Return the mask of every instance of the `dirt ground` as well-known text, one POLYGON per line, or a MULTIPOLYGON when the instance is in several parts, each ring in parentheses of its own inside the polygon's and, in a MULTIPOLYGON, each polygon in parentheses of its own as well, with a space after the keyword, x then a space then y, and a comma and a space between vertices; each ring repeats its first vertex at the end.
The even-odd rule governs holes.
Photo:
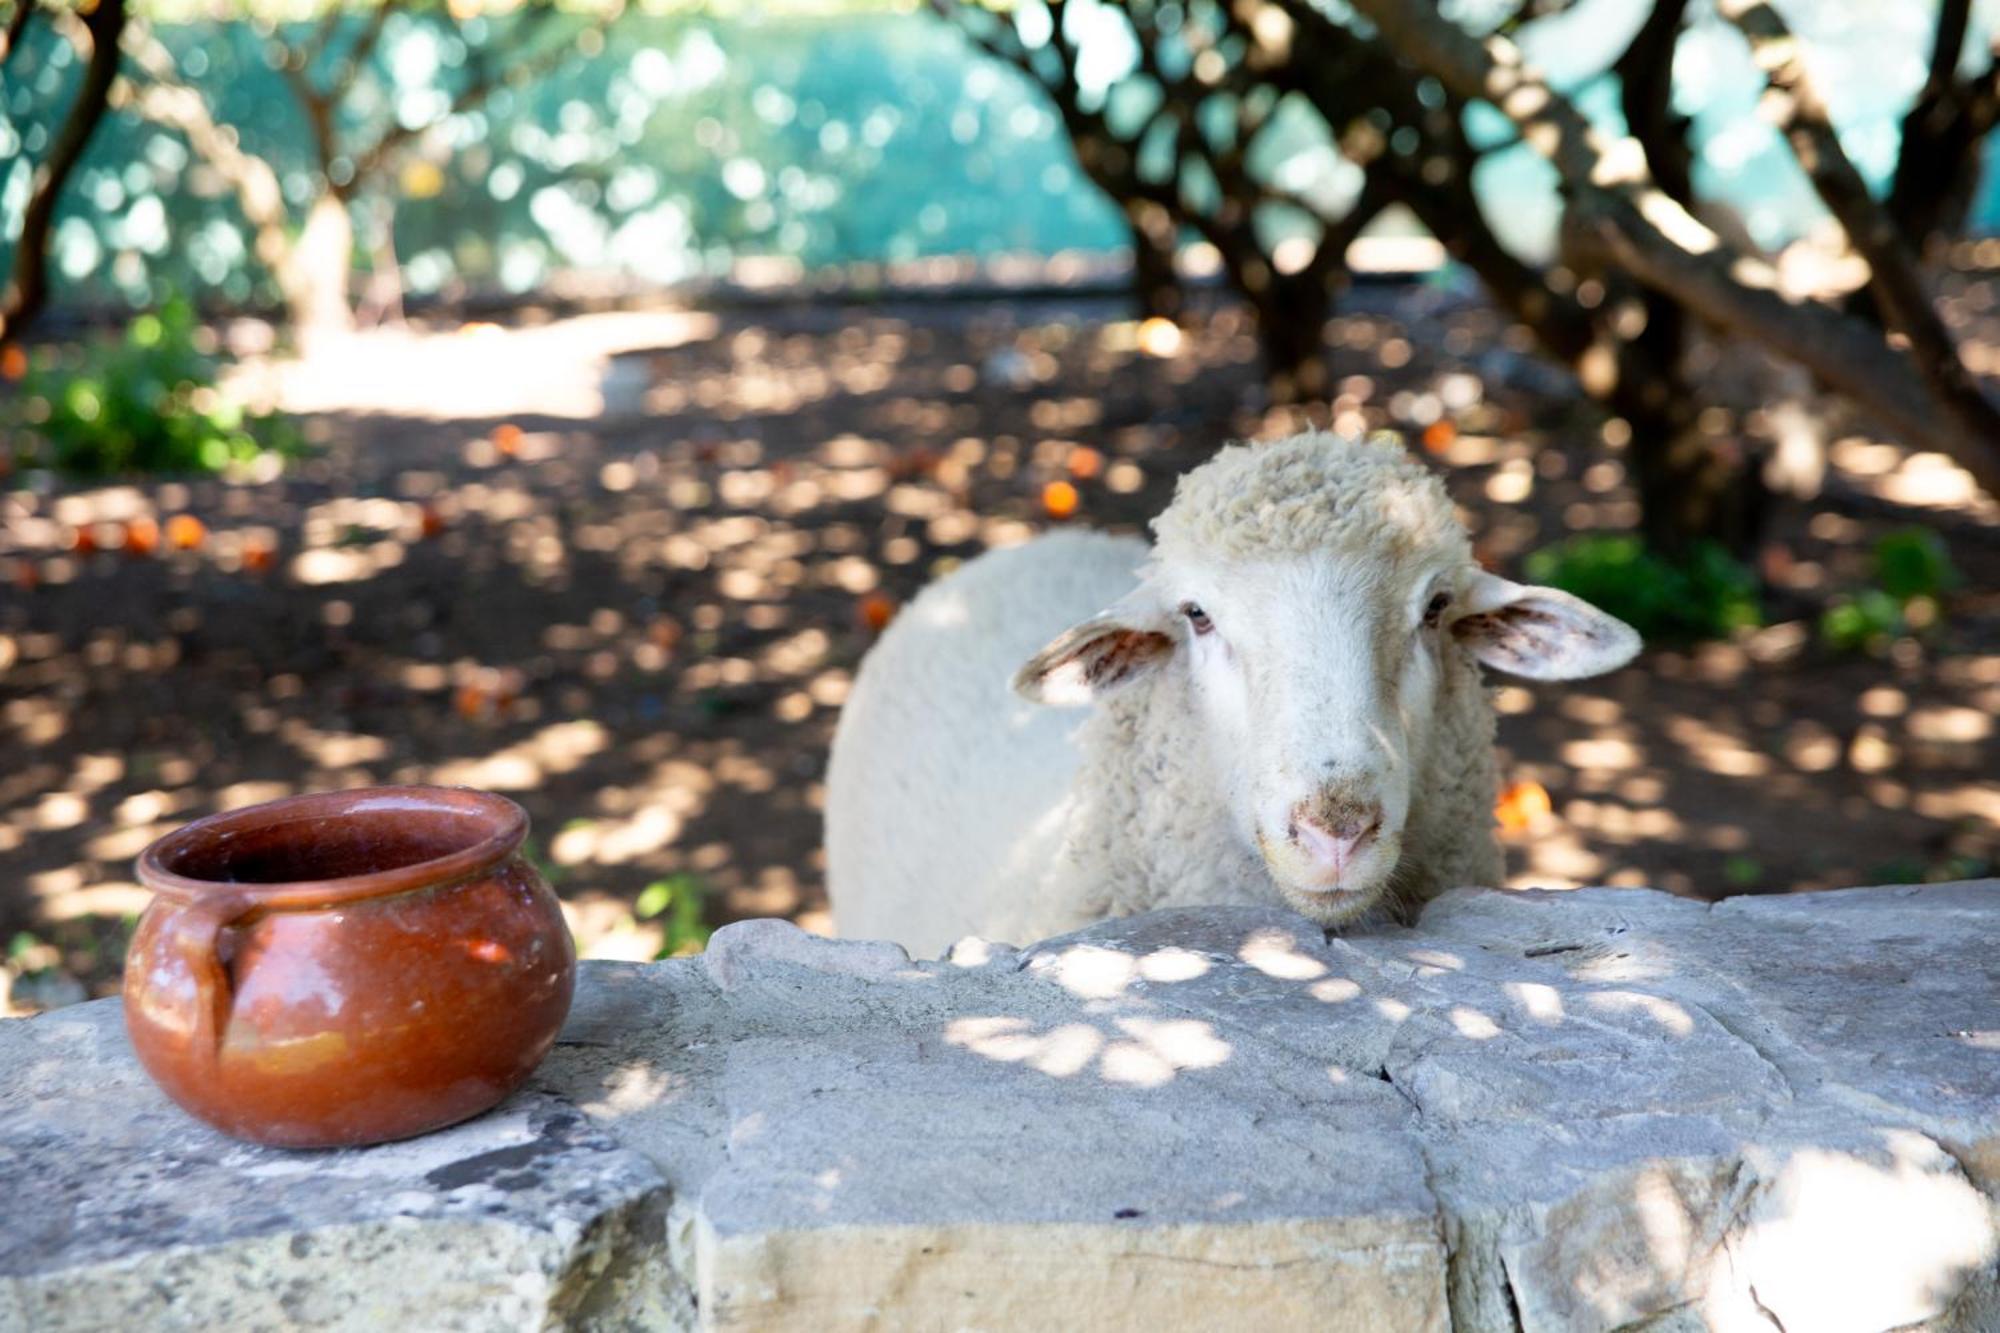
MULTIPOLYGON (((62 482, 0 492, 0 941, 9 940, 16 1010, 115 987, 125 931, 145 900, 130 863, 147 842, 194 816, 292 792, 379 782, 438 781, 498 789, 520 801, 588 954, 651 957, 663 931, 631 910, 647 884, 692 875, 713 921, 773 913, 824 926, 819 816, 827 742, 852 672, 883 616, 949 564, 1052 525, 1044 485, 1071 481, 1080 522, 1133 531, 1164 504, 1175 476, 1228 438, 1284 433, 1298 418, 1259 410, 1254 346, 1235 311, 1212 312, 1176 346, 1150 338, 1109 302, 789 307, 374 336, 302 369, 250 368, 249 379, 303 413, 317 453, 279 477, 88 487, 62 482), (153 553, 121 552, 127 519, 183 515, 153 553)), ((1546 787, 1554 810, 1508 840, 1515 885, 1650 884, 1698 897, 1989 874, 2000 854, 2000 517, 1949 464, 1836 432, 1825 495, 1782 509, 1765 555, 1774 624, 1735 643, 1657 650, 1602 681, 1499 688, 1504 774, 1546 787), (1816 642, 1811 620, 1830 595, 1865 583, 1873 538, 1914 521, 1941 531, 1964 578, 1935 631, 1878 656, 1836 656, 1816 642)), ((1630 525, 1636 514, 1620 451, 1565 378, 1515 350, 1495 314, 1473 299, 1431 286, 1355 293, 1332 332, 1341 397, 1315 421, 1406 430, 1448 475, 1485 557, 1502 569, 1569 530, 1630 525)))

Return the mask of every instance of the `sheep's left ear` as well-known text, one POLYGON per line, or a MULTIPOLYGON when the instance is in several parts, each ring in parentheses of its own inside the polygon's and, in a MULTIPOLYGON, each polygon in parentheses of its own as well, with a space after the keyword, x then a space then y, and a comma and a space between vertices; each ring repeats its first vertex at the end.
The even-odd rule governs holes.
POLYGON ((1011 686, 1018 695, 1038 703, 1060 706, 1077 706, 1090 703, 1101 694, 1128 683, 1170 659, 1176 644, 1141 589, 1103 612, 1068 628, 1028 660, 1013 676, 1011 686))
POLYGON ((1630 626, 1572 595, 1549 587, 1522 585, 1482 572, 1475 579, 1450 630, 1484 664, 1528 679, 1561 680, 1594 676, 1614 670, 1629 662, 1642 647, 1640 636, 1630 626))

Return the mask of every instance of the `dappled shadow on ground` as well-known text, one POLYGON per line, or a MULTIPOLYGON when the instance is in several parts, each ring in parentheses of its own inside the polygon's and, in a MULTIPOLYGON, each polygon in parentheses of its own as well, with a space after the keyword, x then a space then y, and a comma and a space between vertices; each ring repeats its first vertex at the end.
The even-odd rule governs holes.
MULTIPOLYGON (((193 816, 294 791, 379 781, 460 781, 513 794, 535 818, 535 843, 593 952, 650 955, 663 936, 629 906, 649 882, 684 873, 705 886, 713 919, 772 913, 823 923, 818 823, 826 745, 856 662, 893 608, 955 562, 1065 520, 1133 530, 1166 502, 1175 475, 1231 436, 1280 434, 1302 422, 1409 430, 1446 470, 1487 561, 1512 570, 1520 554, 1576 528, 1629 525, 1636 514, 1622 459, 1561 377, 1514 350, 1492 311, 1438 289, 1360 292, 1333 331, 1339 397, 1329 410, 1292 417, 1257 406, 1253 344, 1239 314, 1221 309, 1181 340, 1137 328, 1112 303, 799 309, 679 320, 651 351, 615 338, 536 335, 546 409, 466 420, 459 385, 422 411, 421 377, 520 362, 464 354, 520 335, 487 327, 433 338, 451 354, 429 362, 415 339, 399 385, 379 383, 401 359, 372 356, 341 411, 325 396, 339 375, 315 374, 317 455, 279 479, 29 489, 0 502, 0 930, 36 934, 28 959, 113 981, 123 921, 143 904, 128 862, 150 838, 193 816), (178 515, 186 548, 127 554, 126 519, 178 515)), ((1851 438, 1834 445, 1835 483, 1857 503, 1784 516, 1768 559, 1781 624, 1744 643, 1656 653, 1607 680, 1500 691, 1505 772, 1546 786, 1554 809, 1515 834, 1509 864, 1518 883, 1642 882, 1707 895, 1979 872, 1999 846, 2000 542, 1949 466, 1851 438), (1861 582, 1872 536, 1915 516, 1944 530, 1967 580, 1937 637, 1882 658, 1830 658, 1799 622, 1826 593, 1861 582)))

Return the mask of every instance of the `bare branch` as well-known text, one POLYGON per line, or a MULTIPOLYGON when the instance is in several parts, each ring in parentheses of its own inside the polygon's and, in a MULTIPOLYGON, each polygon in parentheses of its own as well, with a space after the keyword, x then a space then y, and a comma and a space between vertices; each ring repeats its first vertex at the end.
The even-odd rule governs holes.
POLYGON ((379 0, 370 15, 367 27, 357 36, 353 45, 342 59, 348 70, 348 77, 357 77, 366 66, 379 42, 388 18, 403 8, 399 0, 379 0))
MULTIPOLYGON (((1827 106, 1805 66, 1799 42, 1767 0, 1720 0, 1719 11, 1745 33, 1770 88, 1766 101, 1777 113, 1778 125, 1824 201, 1870 268, 1870 288, 1889 326, 1908 339, 1910 360, 1959 428, 1992 451, 2000 451, 2000 412, 1968 370, 1922 283, 1918 269, 1893 219, 1877 202, 1838 140, 1827 106)), ((1981 482, 1990 490, 2000 478, 2000 452, 1992 453, 1993 469, 1981 482)))
MULTIPOLYGON (((521 86, 543 77, 571 58, 587 32, 603 33, 618 16, 620 9, 593 18, 568 41, 558 42, 530 56, 518 56, 498 61, 490 59, 462 86, 443 113, 431 121, 414 127, 396 123, 378 136, 372 145, 355 153, 352 180, 357 186, 377 173, 403 146, 453 117, 475 110, 504 86, 521 86)), ((520 47, 530 45, 549 20, 560 12, 553 0, 542 0, 518 16, 512 38, 520 47)))
MULTIPOLYGON (((1977 170, 1978 147, 1992 123, 1990 115, 1980 125, 1980 89, 1959 79, 1958 67, 1969 25, 1971 0, 1942 0, 1925 83, 1902 121, 1900 149, 1886 206, 1908 242, 1921 256, 1934 236, 1951 224, 1950 214, 1961 212, 1977 170)), ((1990 67, 1985 82, 1991 85, 1995 71, 1990 67)))
POLYGON ((1673 294, 1688 308, 1718 326, 1747 334, 1803 365, 1861 405, 1909 443, 1947 453, 1961 462, 1990 494, 2000 495, 2000 452, 1989 439, 1967 439, 1958 429, 1937 419, 1935 399, 1922 379, 1903 359, 1884 355, 1885 341, 1873 327, 1821 305, 1791 301, 1767 285, 1768 267, 1733 251, 1653 184, 1636 141, 1615 144, 1596 132, 1576 108, 1524 65, 1514 44, 1498 36, 1481 40, 1440 16, 1431 0, 1355 0, 1356 8, 1375 23, 1385 39, 1463 98, 1489 100, 1518 125, 1525 141, 1558 168, 1582 233, 1594 237, 1610 257, 1645 284, 1673 294))
POLYGON ((274 273, 280 273, 291 260, 290 220, 277 174, 266 161, 241 149, 235 130, 219 122, 202 94, 182 80, 171 54, 145 24, 134 24, 127 39, 128 52, 144 77, 121 84, 120 100, 142 117, 179 132, 195 153, 229 184, 254 237, 253 250, 260 262, 274 273))
POLYGON ((57 204, 66 181, 81 158, 106 109, 120 61, 119 38, 127 22, 126 0, 102 0, 80 21, 70 18, 84 34, 90 50, 82 84, 47 156, 34 174, 15 251, 13 274, 5 292, 0 294, 0 344, 17 340, 21 331, 47 303, 47 248, 57 204))
POLYGON ((1613 67, 1621 85, 1621 106, 1630 132, 1643 147, 1651 173, 1662 190, 1685 207, 1693 207, 1692 154, 1687 141, 1689 118, 1675 113, 1672 106, 1672 68, 1688 0, 1656 0, 1647 17, 1613 67))
POLYGON ((37 0, 16 0, 4 26, 0 31, 0 71, 4 69, 10 58, 18 47, 30 19, 36 8, 37 0))

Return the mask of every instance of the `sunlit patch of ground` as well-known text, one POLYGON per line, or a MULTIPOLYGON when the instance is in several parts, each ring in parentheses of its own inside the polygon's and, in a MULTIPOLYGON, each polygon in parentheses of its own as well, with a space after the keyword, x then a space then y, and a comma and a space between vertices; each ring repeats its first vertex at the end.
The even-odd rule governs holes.
MULTIPOLYGON (((1429 287, 1356 293, 1334 328, 1336 400, 1313 414, 1263 412, 1254 385, 1255 343, 1234 311, 1214 313, 1178 340, 1131 323, 1110 303, 795 309, 750 315, 601 317, 528 329, 374 334, 289 372, 246 371, 299 408, 321 451, 280 478, 14 490, 0 508, 0 941, 21 937, 11 968, 114 985, 125 924, 141 903, 129 860, 151 838, 193 816, 295 791, 386 781, 462 781, 507 792, 534 817, 534 853, 564 894, 586 952, 636 958, 673 945, 669 914, 634 915, 649 884, 697 885, 712 920, 773 913, 825 928, 819 829, 825 749, 857 660, 901 602, 954 563, 1066 520, 1133 529, 1165 503, 1175 475, 1231 436, 1280 434, 1303 423, 1403 429, 1445 469, 1486 559, 1502 566, 1575 528, 1630 525, 1637 513, 1617 439, 1481 305, 1429 287), (123 554, 124 524, 185 514, 202 521, 186 548, 123 554)), ((2000 854, 2000 535, 1995 512, 1944 459, 1905 456, 1844 428, 1833 435, 1827 506, 1785 511, 1768 560, 1778 623, 1738 643, 1660 652, 1601 682, 1500 689, 1505 773, 1548 794, 1521 806, 1508 854, 1515 884, 1646 883, 1700 895, 1924 878, 1985 868, 2000 854), (1825 596, 1864 582, 1874 536, 1917 518, 1943 531, 1966 578, 1934 635, 1878 658, 1829 656, 1809 623, 1825 596)), ((1957 289, 1953 311, 1990 305, 1957 289)))

